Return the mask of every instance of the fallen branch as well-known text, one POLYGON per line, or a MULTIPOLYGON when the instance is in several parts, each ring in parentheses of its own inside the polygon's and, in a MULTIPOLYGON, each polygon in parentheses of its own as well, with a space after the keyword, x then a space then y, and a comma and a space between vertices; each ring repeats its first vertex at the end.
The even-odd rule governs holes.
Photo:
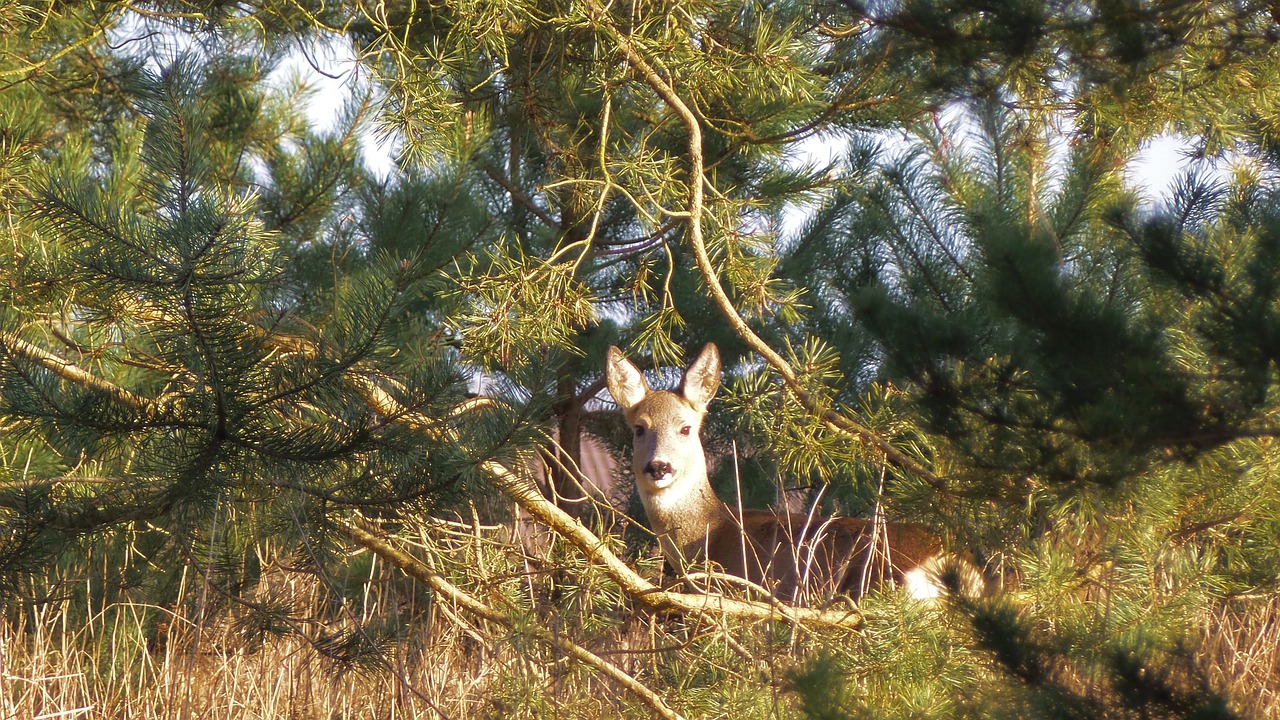
MULTIPOLYGON (((398 548, 357 522, 339 520, 336 525, 357 543, 475 616, 494 622, 512 630, 516 625, 507 615, 485 604, 456 586, 416 557, 398 548)), ((577 644, 563 635, 552 632, 537 624, 521 625, 521 629, 530 632, 541 642, 597 670, 630 691, 660 716, 669 720, 684 720, 658 694, 615 665, 577 644)))

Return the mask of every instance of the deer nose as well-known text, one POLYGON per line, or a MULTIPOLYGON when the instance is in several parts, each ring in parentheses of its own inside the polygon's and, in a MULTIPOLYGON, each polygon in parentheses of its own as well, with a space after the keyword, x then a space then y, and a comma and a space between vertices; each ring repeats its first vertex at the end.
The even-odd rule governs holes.
POLYGON ((655 478, 661 478, 669 474, 674 475, 674 469, 670 463, 659 461, 651 461, 645 466, 644 471, 646 475, 655 478))

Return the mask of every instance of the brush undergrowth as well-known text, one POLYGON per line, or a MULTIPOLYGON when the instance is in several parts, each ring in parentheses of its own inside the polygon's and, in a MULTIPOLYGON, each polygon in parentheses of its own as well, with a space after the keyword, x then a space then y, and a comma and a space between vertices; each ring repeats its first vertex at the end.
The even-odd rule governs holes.
MULTIPOLYGON (((921 606, 890 592, 863 600, 866 625, 861 632, 821 632, 778 624, 712 623, 639 611, 606 579, 553 539, 523 542, 506 527, 438 521, 400 530, 400 537, 439 572, 514 620, 510 628, 478 619, 430 593, 371 555, 355 552, 336 576, 283 557, 265 563, 260 583, 240 601, 223 596, 194 565, 183 570, 173 601, 156 605, 142 587, 95 588, 112 577, 102 559, 30 590, 44 600, 7 603, 0 629, 0 718, 23 720, 63 718, 489 718, 611 718, 651 716, 648 708, 595 672, 539 643, 520 628, 536 622, 589 648, 653 689, 686 717, 980 717, 1009 705, 1009 682, 965 615, 955 605, 921 606)), ((1280 600, 1272 597, 1213 603, 1191 618, 1196 666, 1242 715, 1280 719, 1280 600)), ((1081 601, 1068 613, 1063 597, 1039 597, 1034 576, 1006 601, 1028 626, 1078 644, 1103 604, 1081 601), (1058 628, 1035 619, 1056 615, 1069 618, 1058 628)), ((1055 676, 1087 695, 1091 680, 1077 666, 1055 676)), ((645 572, 660 573, 658 558, 640 560, 645 572)))

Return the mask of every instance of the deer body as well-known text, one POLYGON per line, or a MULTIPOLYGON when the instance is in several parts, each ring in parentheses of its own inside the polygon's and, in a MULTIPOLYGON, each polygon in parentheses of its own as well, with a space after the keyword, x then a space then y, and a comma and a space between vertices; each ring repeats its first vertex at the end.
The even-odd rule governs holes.
POLYGON ((707 561, 724 573, 746 579, 785 600, 805 599, 809 594, 834 592, 857 598, 866 591, 889 581, 904 587, 914 597, 936 597, 943 590, 937 576, 944 565, 940 541, 922 526, 902 523, 879 523, 851 518, 825 518, 763 510, 734 511, 716 496, 707 478, 707 467, 699 433, 707 408, 719 385, 721 370, 718 350, 710 344, 686 371, 679 391, 651 391, 643 375, 616 347, 610 349, 605 368, 609 389, 634 431, 633 466, 639 495, 668 564, 680 575, 693 563, 707 561))

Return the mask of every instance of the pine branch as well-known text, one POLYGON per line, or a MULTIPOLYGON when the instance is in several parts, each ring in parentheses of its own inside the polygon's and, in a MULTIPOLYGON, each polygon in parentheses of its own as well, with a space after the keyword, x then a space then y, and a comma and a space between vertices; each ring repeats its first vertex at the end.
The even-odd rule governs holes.
MULTIPOLYGON (((482 463, 482 468, 494 484, 533 517, 577 547, 589 561, 600 567, 632 598, 655 611, 673 611, 720 621, 726 618, 760 621, 785 621, 799 625, 809 625, 856 630, 862 626, 862 616, 856 611, 837 611, 790 607, 780 602, 754 602, 734 599, 716 594, 695 594, 666 591, 643 578, 614 553, 590 530, 544 497, 531 479, 513 472, 498 462, 490 460, 482 463)), ((155 406, 154 401, 131 393, 25 341, 19 341, 16 346, 24 349, 24 357, 31 357, 74 384, 101 392, 135 409, 146 410, 155 406)), ((366 402, 378 412, 437 438, 448 432, 449 418, 435 419, 405 407, 365 375, 352 370, 348 376, 366 402)), ((490 405, 495 401, 485 397, 463 402, 450 413, 451 418, 490 405)), ((17 339, 7 335, 0 335, 6 347, 17 339)), ((292 343, 303 342, 293 337, 292 343)))
POLYGON ((63 379, 90 390, 102 393, 121 403, 139 411, 147 411, 155 407, 154 401, 144 396, 138 395, 96 376, 64 358, 43 349, 10 333, 0 333, 0 352, 21 357, 44 367, 63 379))
MULTIPOLYGON (((337 520, 338 527, 358 544, 478 617, 498 624, 510 630, 516 629, 517 624, 505 614, 485 604, 452 583, 417 558, 398 548, 355 521, 337 520)), ((614 664, 572 641, 562 633, 554 633, 539 624, 520 624, 520 628, 529 631, 541 642, 601 672, 634 694, 657 714, 669 720, 682 720, 682 716, 669 707, 661 696, 614 664)))
POLYGON ((703 232, 705 168, 701 127, 697 116, 674 89, 612 24, 604 20, 605 12, 593 3, 595 18, 617 44, 629 63, 658 95, 680 118, 688 132, 688 155, 691 178, 687 210, 688 234, 696 265, 712 299, 735 333, 768 362, 781 377, 790 391, 808 411, 818 414, 826 428, 841 434, 854 436, 874 446, 887 460, 920 477, 937 489, 945 489, 947 482, 868 427, 842 414, 821 408, 813 396, 803 387, 797 374, 787 361, 755 332, 740 315, 724 288, 711 261, 703 232))
MULTIPOLYGON (((7 52, 6 58, 13 57, 21 63, 17 68, 0 69, 0 78, 17 77, 34 77, 52 64, 69 54, 81 48, 88 47, 101 38, 108 36, 106 31, 113 26, 114 22, 105 18, 101 21, 93 24, 93 32, 87 33, 82 37, 37 62, 31 62, 7 52)), ((114 9, 109 12, 107 17, 117 13, 123 15, 123 9, 114 9)))

